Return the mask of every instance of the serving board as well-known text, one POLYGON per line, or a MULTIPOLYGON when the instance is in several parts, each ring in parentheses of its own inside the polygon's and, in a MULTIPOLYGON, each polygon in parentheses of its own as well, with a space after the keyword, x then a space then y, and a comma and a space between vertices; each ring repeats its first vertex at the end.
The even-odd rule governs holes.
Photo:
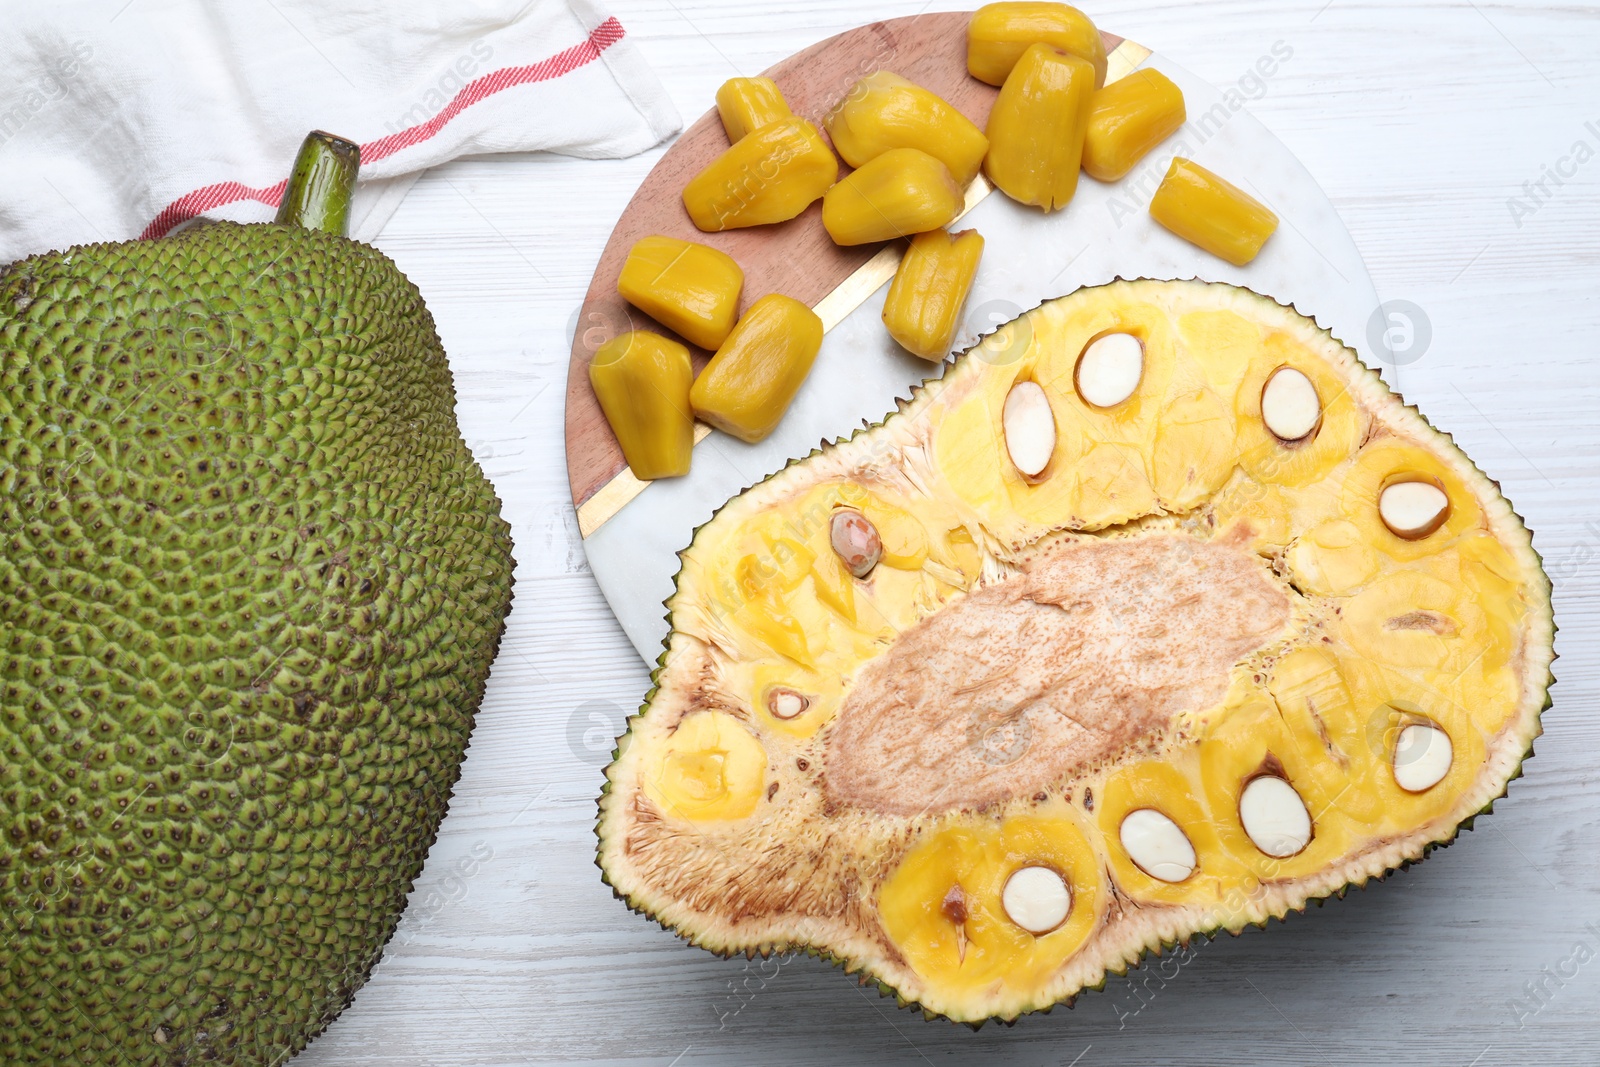
MULTIPOLYGON (((610 236, 577 319, 569 366, 565 427, 570 488, 591 569, 634 646, 648 663, 656 659, 668 630, 662 601, 672 592, 678 552, 726 499, 819 445, 881 418, 939 367, 907 354, 888 338, 880 319, 885 290, 905 245, 835 247, 820 222, 820 201, 786 223, 708 234, 696 230, 682 205, 680 192, 689 179, 728 146, 714 107, 692 124, 647 176, 610 236), (697 425, 693 470, 686 477, 646 483, 632 477, 588 383, 587 365, 600 344, 631 328, 669 332, 619 298, 615 282, 632 243, 654 233, 696 240, 730 253, 746 272, 742 307, 768 292, 783 292, 814 306, 828 331, 813 371, 774 435, 753 446, 697 425)), ((1118 277, 1201 278, 1245 285, 1313 316, 1376 367, 1364 335, 1377 298, 1361 257, 1321 188, 1280 141, 1248 113, 1238 92, 1226 94, 1135 42, 1105 33, 1110 81, 1142 66, 1154 66, 1179 83, 1190 121, 1119 183, 1103 184, 1084 176, 1069 208, 1048 215, 993 193, 981 175, 969 189, 960 228, 975 227, 986 239, 984 257, 955 344, 959 352, 1041 301, 1118 277), (1238 269, 1177 239, 1147 217, 1149 199, 1174 154, 1192 157, 1255 193, 1279 214, 1280 228, 1254 263, 1238 269)), ((859 78, 883 68, 935 91, 983 128, 998 90, 967 75, 964 31, 971 12, 948 12, 875 22, 822 41, 762 72, 776 81, 794 112, 818 124, 859 78)), ((691 346, 698 368, 710 355, 691 346)))

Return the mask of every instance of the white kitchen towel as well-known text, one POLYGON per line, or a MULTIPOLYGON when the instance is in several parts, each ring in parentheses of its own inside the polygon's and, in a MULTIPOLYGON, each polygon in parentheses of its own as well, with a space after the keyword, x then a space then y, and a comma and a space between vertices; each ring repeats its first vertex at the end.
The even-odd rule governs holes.
POLYGON ((253 222, 272 218, 294 155, 307 131, 324 129, 361 144, 361 180, 352 210, 351 235, 368 241, 377 235, 421 170, 467 154, 542 150, 592 158, 628 156, 657 144, 680 127, 678 114, 618 21, 583 0, 256 0, 90 0, 84 3, 15 5, 0 41, 0 262, 84 242, 162 236, 197 215, 253 222))

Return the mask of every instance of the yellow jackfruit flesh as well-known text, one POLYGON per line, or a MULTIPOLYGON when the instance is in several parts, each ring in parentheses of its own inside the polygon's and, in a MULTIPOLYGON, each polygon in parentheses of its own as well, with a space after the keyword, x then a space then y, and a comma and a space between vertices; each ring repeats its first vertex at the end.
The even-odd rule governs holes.
POLYGON ((1075 194, 1094 93, 1095 76, 1092 66, 1081 57, 1046 44, 1035 44, 1026 50, 1011 71, 993 105, 986 130, 991 145, 983 166, 986 174, 996 187, 1013 199, 1051 211, 1064 207, 1075 194))
POLYGON ((984 244, 982 236, 972 229, 955 234, 939 229, 916 235, 899 264, 881 315, 890 335, 907 350, 927 360, 942 361, 949 353, 966 299, 976 275, 984 244))
POLYGON ((792 113, 775 82, 765 77, 740 77, 730 79, 721 86, 716 95, 717 110, 730 142, 736 142, 752 131, 773 122, 790 117, 792 113))
POLYGON ((1187 115, 1181 89, 1161 72, 1153 69, 1141 69, 1097 90, 1093 97, 1084 143, 1082 168, 1095 179, 1106 182, 1119 181, 1152 149, 1182 126, 1187 115))
POLYGON ((729 255, 706 245, 655 234, 640 240, 633 245, 618 276, 618 292, 629 302, 694 345, 713 351, 722 344, 735 324, 744 278, 742 270, 729 255))
POLYGON ((822 343, 823 330, 820 318, 806 305, 782 294, 769 294, 754 302, 695 381, 688 396, 695 415, 712 426, 747 441, 760 441, 773 431, 808 374, 822 343))
POLYGON ((693 177, 685 186, 681 197, 692 222, 702 231, 711 232, 781 222, 795 217, 828 190, 838 177, 838 161, 815 126, 805 119, 792 116, 774 121, 748 132, 693 177))
MULTIPOLYGON (((629 904, 714 952, 766 952, 805 944, 932 1013, 971 1022, 1049 1008, 1174 940, 1257 924, 1422 857, 1503 793, 1539 728, 1553 650, 1549 589, 1526 530, 1490 480, 1312 320, 1249 291, 1218 283, 1138 281, 1082 290, 1025 314, 1007 361, 975 348, 879 425, 794 464, 727 503, 684 550, 658 683, 609 768, 598 831, 604 877, 629 904), (1394 485, 1428 485, 1449 507, 1402 523, 1381 511, 1394 485)), ((1402 506, 1412 513, 1434 497, 1411 489, 1402 506)))
POLYGON ((1001 86, 1025 50, 1034 43, 1044 43, 1079 56, 1090 63, 1095 73, 1094 88, 1104 85, 1107 72, 1107 56, 1102 38, 1091 20, 1081 11, 1067 4, 1045 0, 1004 0, 981 6, 969 21, 967 61, 969 74, 991 85, 1001 86))
POLYGON ((1173 160, 1149 207, 1151 216, 1165 228, 1193 244, 1237 266, 1251 262, 1277 228, 1278 217, 1261 202, 1220 176, 1189 160, 1180 157, 1173 160))
POLYGON ((633 474, 644 481, 684 475, 690 470, 694 417, 689 399, 693 373, 689 351, 683 345, 647 331, 628 331, 603 344, 589 363, 590 383, 633 474))
POLYGON ((834 243, 847 246, 874 242, 938 229, 958 217, 963 205, 963 191, 942 161, 915 148, 897 148, 877 155, 830 189, 824 197, 823 223, 834 243))
POLYGON ((932 92, 889 71, 878 71, 858 81, 826 120, 826 128, 838 153, 853 167, 860 167, 884 152, 896 148, 916 148, 944 162, 958 184, 964 187, 975 178, 989 144, 982 132, 958 110, 932 92))

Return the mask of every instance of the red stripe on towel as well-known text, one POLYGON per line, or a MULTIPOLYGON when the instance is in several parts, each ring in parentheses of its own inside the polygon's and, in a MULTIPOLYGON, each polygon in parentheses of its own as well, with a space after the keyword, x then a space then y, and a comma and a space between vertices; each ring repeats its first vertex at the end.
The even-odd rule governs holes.
MULTIPOLYGON (((623 38, 626 31, 614 16, 596 27, 584 41, 533 65, 498 69, 469 83, 445 107, 427 121, 360 146, 361 163, 372 163, 431 139, 455 117, 474 104, 512 87, 557 79, 598 59, 604 50, 623 38)), ((253 200, 276 208, 288 184, 284 180, 258 190, 233 181, 204 186, 179 198, 164 208, 141 234, 142 240, 163 237, 178 225, 218 207, 243 200, 253 200)))

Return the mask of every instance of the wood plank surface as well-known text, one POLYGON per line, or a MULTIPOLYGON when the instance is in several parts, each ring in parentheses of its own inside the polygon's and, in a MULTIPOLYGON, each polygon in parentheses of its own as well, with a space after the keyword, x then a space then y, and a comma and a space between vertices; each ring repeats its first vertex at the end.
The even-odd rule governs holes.
MULTIPOLYGON (((1476 830, 1415 868, 1267 929, 1201 946, 1187 962, 1156 964, 1052 1014, 973 1032, 899 1011, 834 969, 807 959, 762 967, 693 950, 613 900, 593 864, 593 820, 607 730, 643 698, 649 678, 585 568, 563 459, 566 374, 580 306, 612 227, 663 151, 616 162, 533 156, 464 161, 426 174, 379 242, 425 293, 455 367, 463 431, 503 496, 518 548, 516 604, 455 799, 389 954, 348 1011, 296 1067, 520 1067, 535 1064, 1065 1067, 1404 1064, 1408 1067, 1593 1067, 1600 1062, 1600 957, 1573 963, 1576 945, 1600 948, 1600 721, 1600 155, 1575 165, 1573 144, 1600 145, 1600 12, 1593 4, 1243 0, 1204 4, 1099 0, 1084 7, 1099 22, 1240 93, 1324 185, 1363 250, 1382 298, 1414 303, 1432 338, 1398 375, 1407 396, 1498 480, 1529 523, 1556 584, 1558 681, 1535 759, 1476 830), (1269 78, 1254 72, 1279 40, 1293 52, 1269 78)), ((691 0, 609 0, 685 115, 698 115, 727 76, 755 74, 817 41, 870 20, 917 15, 924 0, 799 0, 778 6, 691 0)))
MULTIPOLYGON (((779 291, 812 306, 876 253, 879 244, 846 248, 835 245, 822 226, 820 200, 788 222, 705 234, 694 226, 682 204, 681 191, 692 177, 729 147, 714 106, 691 124, 645 178, 614 227, 596 267, 574 331, 566 405, 567 461, 573 504, 578 507, 627 465, 589 384, 586 369, 598 347, 617 334, 637 327, 677 336, 625 302, 615 289, 628 250, 642 237, 659 234, 702 242, 730 254, 746 273, 740 311, 762 295, 779 291)), ((966 71, 965 28, 969 12, 943 12, 868 23, 817 43, 761 72, 776 82, 793 112, 815 123, 826 139, 823 121, 859 79, 878 70, 891 70, 940 95, 983 129, 997 89, 972 78, 966 71)), ((697 370, 710 354, 690 344, 697 370)), ((1108 53, 1123 39, 1102 33, 1108 53)), ((841 177, 851 169, 840 160, 841 177)))

